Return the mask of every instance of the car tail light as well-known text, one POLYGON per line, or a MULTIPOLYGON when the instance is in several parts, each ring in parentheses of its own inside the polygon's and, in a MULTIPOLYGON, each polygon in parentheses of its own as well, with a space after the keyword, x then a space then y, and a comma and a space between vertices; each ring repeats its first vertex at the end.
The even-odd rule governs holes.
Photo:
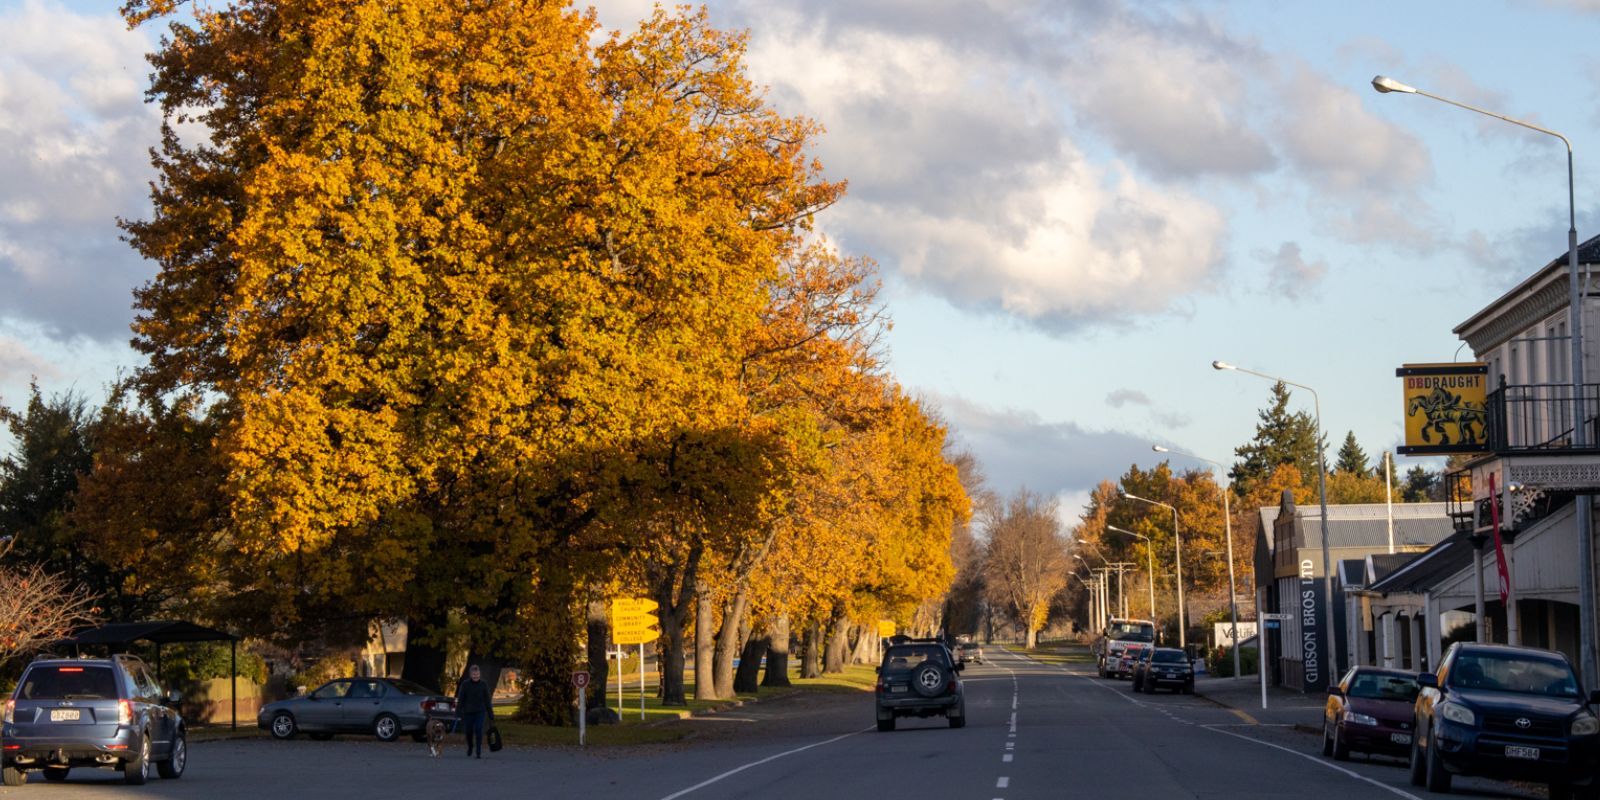
POLYGON ((6 751, 16 751, 21 750, 22 744, 5 744, 2 748, 6 751))
POLYGON ((131 700, 118 700, 118 725, 131 725, 133 721, 133 710, 131 700))
POLYGON ((3 722, 9 724, 14 722, 15 706, 15 699, 8 699, 4 701, 3 718, 3 722))

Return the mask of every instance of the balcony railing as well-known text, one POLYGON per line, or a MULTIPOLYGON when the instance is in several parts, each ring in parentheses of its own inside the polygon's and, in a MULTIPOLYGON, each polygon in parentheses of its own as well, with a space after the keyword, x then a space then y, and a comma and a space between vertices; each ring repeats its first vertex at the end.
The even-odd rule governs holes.
POLYGON ((1526 451, 1554 452, 1563 451, 1600 452, 1600 428, 1597 424, 1597 414, 1600 410, 1600 384, 1584 384, 1576 395, 1571 384, 1530 384, 1526 385, 1503 385, 1487 395, 1487 428, 1489 450, 1499 453, 1526 451), (1580 448, 1574 444, 1572 423, 1575 407, 1585 426, 1586 444, 1580 448))

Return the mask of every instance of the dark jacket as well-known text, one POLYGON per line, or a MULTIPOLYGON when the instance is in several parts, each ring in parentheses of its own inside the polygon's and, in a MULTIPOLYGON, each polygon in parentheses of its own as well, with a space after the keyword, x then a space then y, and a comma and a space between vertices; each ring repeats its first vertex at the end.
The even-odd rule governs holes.
POLYGON ((457 708, 458 713, 463 714, 481 713, 491 711, 492 697, 487 683, 481 680, 474 681, 469 678, 462 681, 459 685, 456 695, 458 703, 457 708))

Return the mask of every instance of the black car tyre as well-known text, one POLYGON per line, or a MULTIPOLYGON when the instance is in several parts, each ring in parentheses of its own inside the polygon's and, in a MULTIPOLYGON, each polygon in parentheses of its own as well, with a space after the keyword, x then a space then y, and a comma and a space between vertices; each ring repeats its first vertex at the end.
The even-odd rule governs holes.
POLYGON ((173 740, 168 758, 158 763, 157 768, 159 775, 164 779, 176 779, 181 778, 186 768, 187 760, 187 752, 186 735, 179 731, 173 740))
POLYGON ((1568 784, 1554 783, 1548 784, 1548 794, 1549 800, 1574 800, 1574 787, 1568 784))
POLYGON ((1184 683, 1182 690, 1182 693, 1186 695, 1192 695, 1194 691, 1194 685, 1192 681, 1184 683))
POLYGON ((914 691, 919 695, 926 698, 937 697, 944 693, 945 689, 949 682, 947 671, 942 665, 929 661, 921 664, 913 672, 911 678, 911 684, 914 691))
POLYGON ((43 771, 44 776, 48 781, 55 782, 62 782, 66 780, 70 772, 70 767, 46 767, 43 771))
POLYGON ((129 785, 143 785, 148 782, 150 762, 150 740, 148 734, 141 734, 139 737, 135 756, 124 762, 123 770, 125 783, 129 785))
POLYGON ((1331 756, 1333 752, 1333 743, 1330 728, 1331 727, 1325 717, 1322 729, 1322 755, 1325 757, 1331 756))
POLYGON ((1430 792, 1441 793, 1447 793, 1451 790, 1452 776, 1446 770, 1438 753, 1438 745, 1437 738, 1430 736, 1429 744, 1426 755, 1425 778, 1425 786, 1430 792))
POLYGON ((0 769, 0 784, 7 786, 22 786, 26 781, 26 773, 23 771, 14 767, 7 766, 0 769))
POLYGON ((373 724, 373 734, 382 742, 392 742, 397 740, 401 733, 401 723, 393 714, 385 713, 378 715, 373 724))
POLYGON ((1409 768, 1409 778, 1411 785, 1420 787, 1424 785, 1425 779, 1425 768, 1421 751, 1420 736, 1414 736, 1412 747, 1410 751, 1409 768))
POLYGON ((888 719, 881 719, 877 720, 877 730, 881 732, 891 732, 895 730, 896 720, 892 717, 888 719))
POLYGON ((1551 783, 1549 787, 1549 800, 1595 800, 1600 797, 1600 785, 1593 784, 1584 786, 1569 784, 1559 784, 1551 783))
POLYGON ((294 739, 299 730, 292 714, 287 711, 279 711, 273 717, 270 723, 269 728, 274 739, 284 740, 294 739))
POLYGON ((1339 726, 1335 725, 1333 729, 1332 748, 1331 754, 1333 759, 1337 761, 1348 761, 1350 757, 1350 749, 1347 743, 1343 739, 1339 726))
POLYGON ((966 723, 966 717, 964 703, 963 701, 958 707, 959 713, 955 716, 947 716, 949 727, 954 729, 963 728, 966 723))

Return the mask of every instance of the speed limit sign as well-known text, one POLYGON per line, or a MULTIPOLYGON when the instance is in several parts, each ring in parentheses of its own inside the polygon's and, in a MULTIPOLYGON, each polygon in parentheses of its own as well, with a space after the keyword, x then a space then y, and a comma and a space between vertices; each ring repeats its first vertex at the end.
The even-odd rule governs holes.
POLYGON ((590 682, 590 673, 586 671, 575 671, 572 675, 572 682, 575 687, 581 689, 586 688, 590 682))

